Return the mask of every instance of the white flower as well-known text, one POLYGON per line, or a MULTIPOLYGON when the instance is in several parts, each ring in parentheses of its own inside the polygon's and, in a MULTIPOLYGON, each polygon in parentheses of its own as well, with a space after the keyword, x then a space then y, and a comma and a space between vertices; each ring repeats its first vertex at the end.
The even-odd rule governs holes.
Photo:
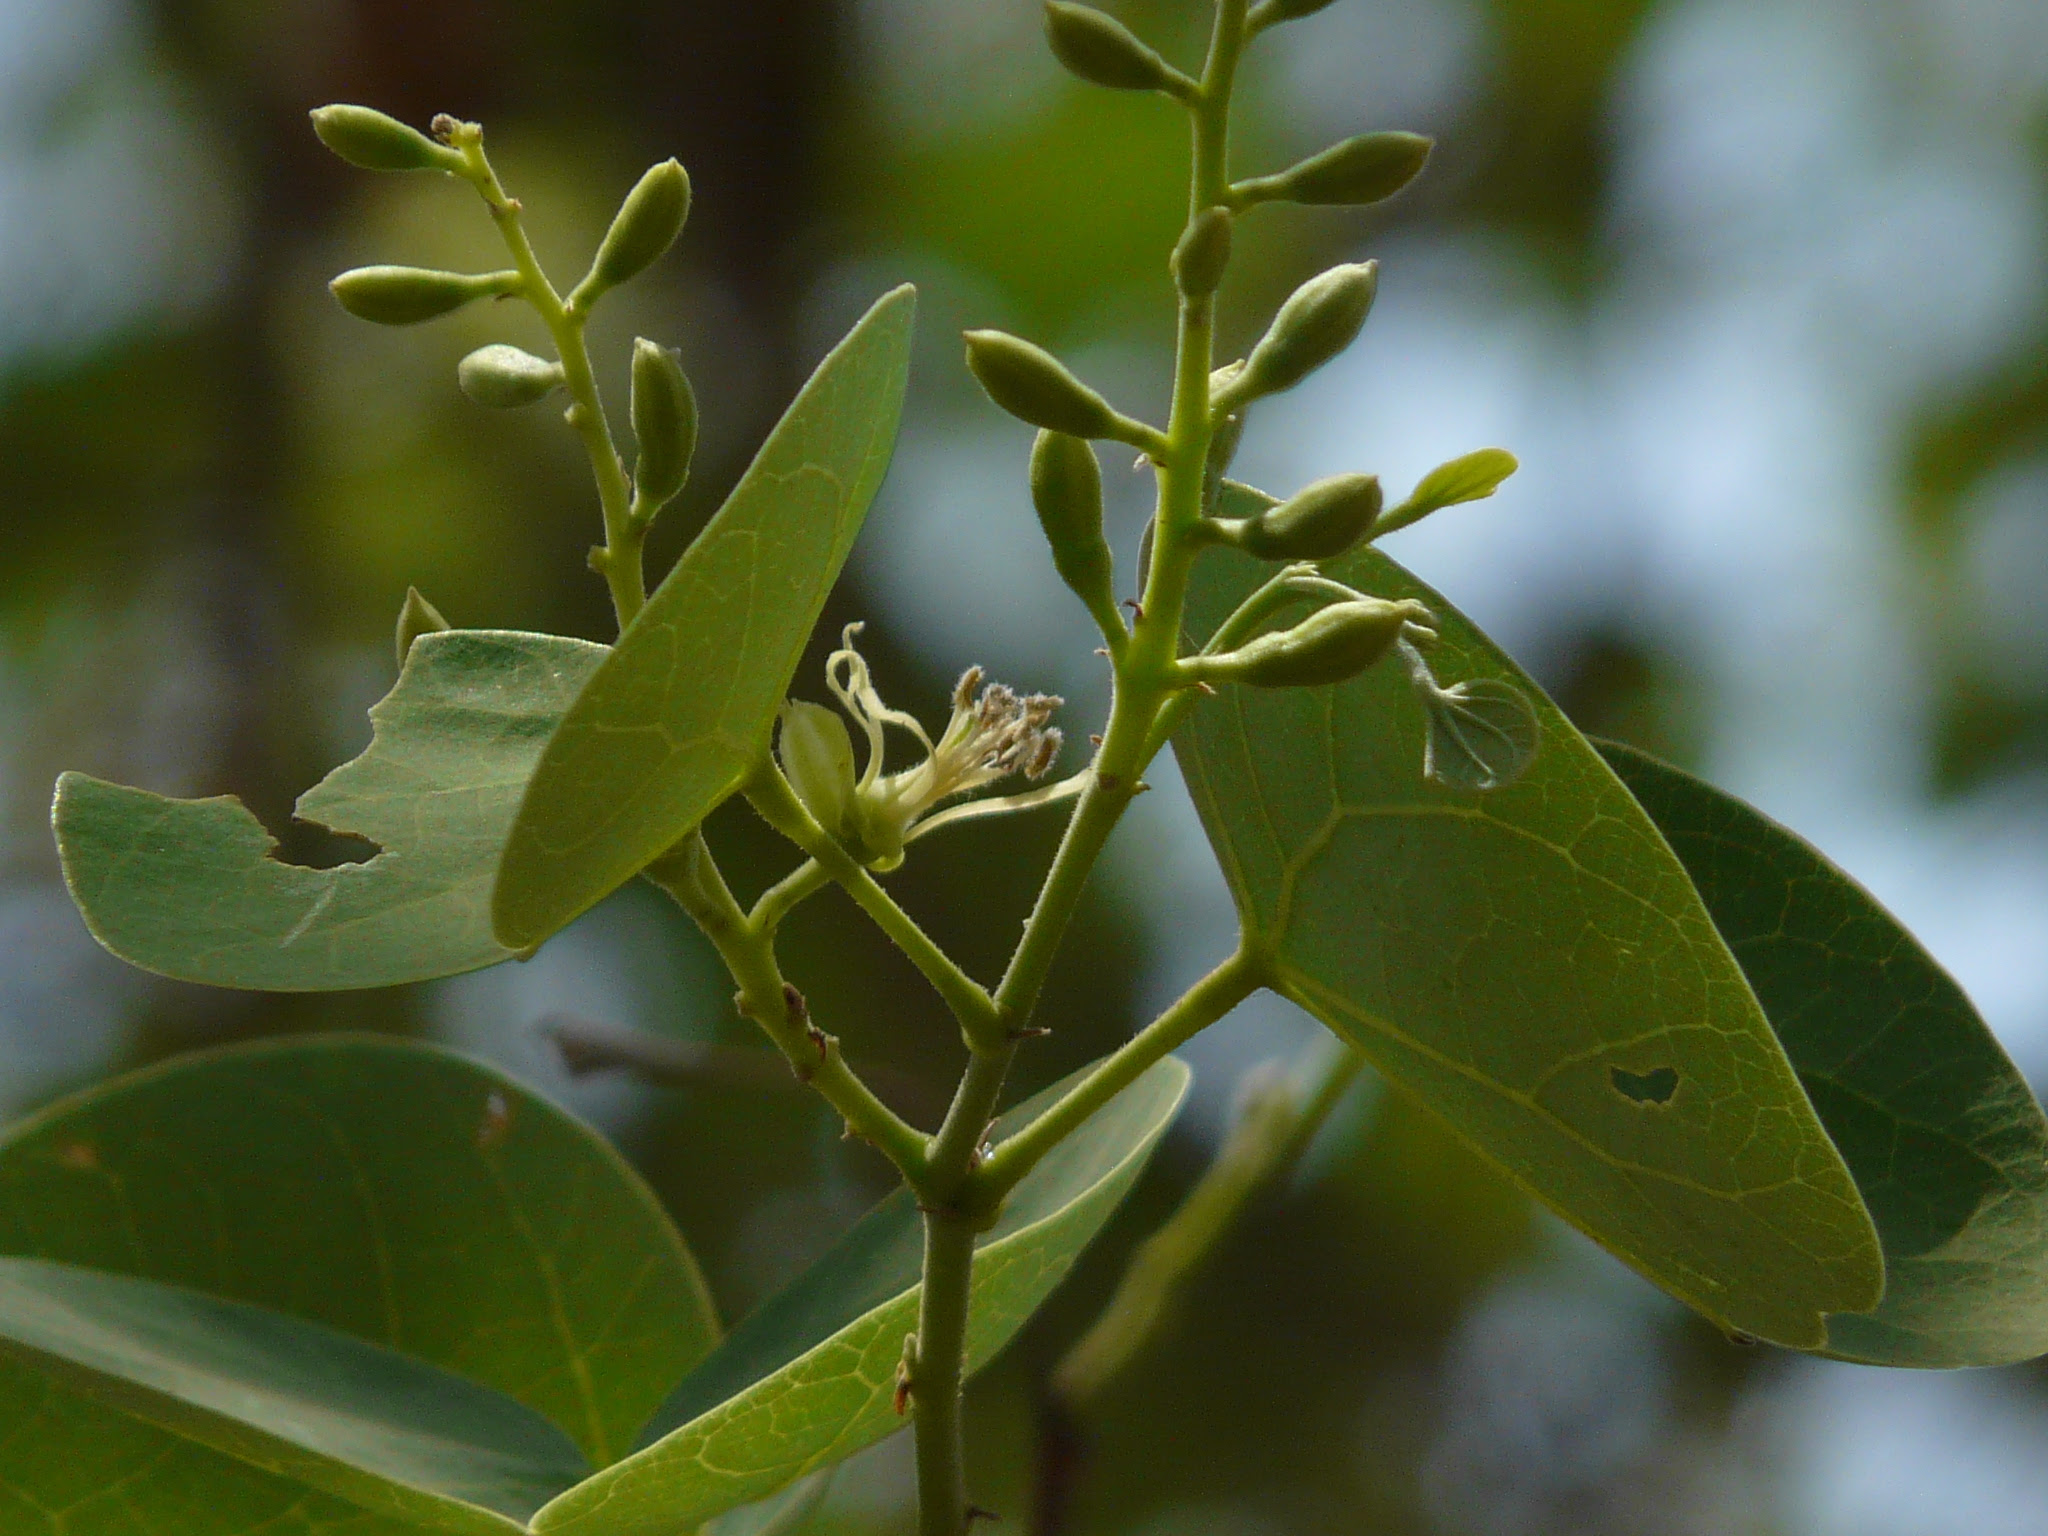
POLYGON ((843 646, 827 660, 827 685, 866 737, 866 764, 855 778, 852 739, 842 717, 819 705, 790 700, 782 710, 779 755, 785 773, 811 813, 865 864, 884 869, 896 867, 913 830, 941 803, 1019 773, 1034 781, 1043 776, 1057 756, 1063 735, 1049 720, 1063 700, 1045 695, 1020 696, 1003 684, 986 684, 980 667, 969 668, 955 687, 950 718, 936 745, 913 715, 887 707, 875 689, 866 663, 852 643, 862 626, 850 623, 843 632, 843 646), (884 773, 886 723, 912 734, 924 751, 923 760, 895 773, 884 773))

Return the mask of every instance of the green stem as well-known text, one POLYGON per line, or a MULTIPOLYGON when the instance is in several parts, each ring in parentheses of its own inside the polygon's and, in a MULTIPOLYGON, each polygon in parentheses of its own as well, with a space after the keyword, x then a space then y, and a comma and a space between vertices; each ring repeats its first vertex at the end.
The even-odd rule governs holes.
POLYGON ((506 193, 483 149, 481 128, 474 124, 458 124, 449 132, 449 142, 463 154, 467 176, 483 198, 523 280, 523 294, 544 323, 557 350, 571 404, 564 417, 584 443, 600 496, 605 534, 605 546, 592 551, 591 566, 606 579, 621 632, 636 618, 646 599, 643 550, 647 521, 635 517, 629 480, 614 443, 585 342, 585 315, 568 307, 544 273, 523 227, 520 203, 506 193))
MULTIPOLYGON (((1169 431, 1124 435, 1154 461, 1159 484, 1157 527, 1144 604, 1125 644, 1114 654, 1115 696, 1100 749, 1024 931, 992 1001, 1000 1030, 967 1031, 971 1056, 945 1121, 930 1146, 926 1265, 922 1309, 945 1320, 966 1312, 974 1227, 992 1219, 1006 1193, 1043 1151, 1012 1156, 1016 1174, 1006 1183, 980 1155, 981 1143, 1059 947, 1109 835, 1139 788, 1159 712, 1185 681, 1176 674, 1181 615, 1200 524, 1204 470, 1211 435, 1212 299, 1181 301, 1169 431)), ((921 1536, 960 1536, 967 1519, 961 1476, 959 1391, 964 1336, 925 1336, 921 1322, 916 1369, 925 1389, 917 1394, 921 1536)), ((1228 114, 1248 0, 1220 0, 1209 55, 1191 112, 1194 139, 1190 216, 1227 198, 1228 114)), ((1197 1023, 1193 1015, 1236 983, 1234 976, 1209 988, 1184 1014, 1190 1026, 1173 1044, 1223 1013, 1257 983, 1246 979, 1242 991, 1197 1023)), ((1047 1148, 1136 1075, 1134 1071, 1047 1134, 1047 1148)), ((1077 1099, 1085 1082, 1054 1113, 1077 1099)))
POLYGON ((1042 1115, 995 1147, 978 1172, 986 1197, 1005 1197, 1038 1161, 1150 1067, 1236 1006, 1267 980, 1265 960, 1250 949, 1242 948, 1195 984, 1141 1032, 1097 1066, 1042 1115))
POLYGON ((912 1402, 920 1515, 919 1536, 963 1536, 969 1525, 964 1469, 961 1404, 975 1227, 956 1213, 931 1208, 924 1216, 923 1280, 914 1350, 906 1364, 912 1402))
POLYGON ((815 859, 807 859, 803 864, 760 896, 748 915, 751 925, 772 935, 795 907, 831 883, 831 877, 815 859))
POLYGON ((1171 1217, 1137 1248, 1110 1303, 1061 1361, 1050 1383, 1069 1411, 1084 1413, 1169 1321, 1182 1290, 1233 1226, 1252 1197, 1294 1165, 1364 1066, 1358 1052, 1319 1040, 1308 1074, 1286 1073, 1248 1090, 1239 1117, 1211 1163, 1171 1217))
POLYGON ((811 1022, 806 1002, 779 972, 772 929, 754 922, 739 906, 698 834, 692 834, 673 852, 643 873, 678 902, 713 943, 739 988, 740 1009, 764 1029, 797 1076, 819 1092, 845 1120, 850 1131, 883 1151, 915 1190, 924 1187, 927 1169, 926 1138, 882 1103, 845 1062, 838 1040, 811 1022))
POLYGON ((772 759, 767 759, 742 789, 750 803, 766 822, 806 852, 829 877, 838 883, 919 969, 953 1012, 970 1044, 1002 1038, 1003 1029, 996 1004, 981 985, 973 980, 944 952, 845 849, 816 822, 772 759))

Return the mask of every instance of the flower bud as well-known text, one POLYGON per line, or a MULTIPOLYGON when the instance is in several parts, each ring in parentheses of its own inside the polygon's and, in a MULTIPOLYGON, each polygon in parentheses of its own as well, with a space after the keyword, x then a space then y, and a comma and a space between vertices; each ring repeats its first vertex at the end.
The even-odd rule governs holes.
POLYGON ((1374 531, 1376 536, 1403 528, 1446 506, 1488 498, 1519 466, 1515 457, 1503 449, 1489 448, 1469 453, 1437 467, 1425 476, 1405 503, 1385 514, 1374 531))
POLYGON ((516 270, 473 275, 402 266, 381 265, 354 269, 338 275, 329 285, 341 307, 359 318, 385 325, 408 325, 434 319, 481 298, 504 295, 516 290, 522 281, 516 270))
POLYGON ((1052 51, 1068 70, 1085 81, 1113 89, 1173 91, 1175 74, 1162 58, 1115 19, 1091 7, 1060 0, 1046 0, 1045 28, 1052 51))
POLYGON ((1346 348, 1363 326, 1377 292, 1377 262, 1339 265, 1307 281, 1289 297, 1235 379, 1222 392, 1233 405, 1292 387, 1346 348))
POLYGON ((1232 526, 1231 541, 1258 559, 1323 561, 1341 554, 1367 536, 1383 506, 1381 488, 1375 475, 1345 474, 1316 481, 1286 501, 1232 526))
POLYGON ((400 666, 404 666, 414 641, 424 634, 447 631, 452 627, 436 608, 414 587, 409 588, 397 620, 395 637, 397 659, 400 666))
POLYGON ((1334 0, 1262 0, 1254 13, 1259 25, 1264 26, 1306 17, 1317 13, 1327 8, 1334 0))
POLYGON ((1227 209, 1212 207, 1203 210, 1192 218, 1172 253, 1171 269, 1180 291, 1190 299, 1212 295, 1220 284, 1231 254, 1233 220, 1227 209))
POLYGON ((697 401, 676 353, 644 338, 636 338, 632 360, 630 414, 638 448, 634 474, 637 495, 650 513, 679 493, 687 479, 698 435, 697 401))
POLYGON ((1035 508, 1061 578, 1093 610, 1114 611, 1113 560, 1103 534, 1103 502, 1100 469, 1093 448, 1081 438, 1042 430, 1034 443, 1030 466, 1030 485, 1035 508))
POLYGON ((1034 426, 1080 438, 1099 438, 1113 435, 1118 416, 1102 397, 1075 378, 1057 359, 1031 343, 997 330, 977 330, 964 333, 967 365, 992 400, 1003 409, 1034 426))
POLYGON ((843 718, 828 707, 808 702, 787 700, 780 711, 779 761, 794 790, 821 827, 838 839, 848 831, 855 795, 854 755, 850 734, 843 718))
POLYGON ((678 162, 671 158, 649 169, 627 195, 599 247, 590 269, 572 296, 572 302, 584 308, 604 292, 632 279, 667 251, 682 230, 690 208, 691 190, 688 175, 678 162))
POLYGON ((1266 687, 1313 686, 1343 682, 1365 671, 1392 649, 1406 623, 1429 623, 1430 610, 1414 600, 1387 601, 1371 597, 1333 603, 1315 612, 1290 630, 1260 636, 1234 652, 1202 659, 1199 670, 1207 677, 1266 687))
POLYGON ((438 143, 404 123, 375 110, 357 105, 335 104, 313 110, 310 115, 314 131, 324 145, 353 166, 372 171, 460 171, 464 161, 459 151, 438 143))
POLYGON ((1241 194, 1255 200, 1279 199, 1307 205, 1362 205, 1381 201, 1399 191, 1419 174, 1434 145, 1428 137, 1390 130, 1357 136, 1342 142, 1278 174, 1249 181, 1238 188, 1241 194))
POLYGON ((458 365, 458 383, 464 394, 478 405, 502 409, 517 408, 536 403, 563 383, 562 365, 541 358, 512 345, 499 343, 483 346, 466 355, 458 365))

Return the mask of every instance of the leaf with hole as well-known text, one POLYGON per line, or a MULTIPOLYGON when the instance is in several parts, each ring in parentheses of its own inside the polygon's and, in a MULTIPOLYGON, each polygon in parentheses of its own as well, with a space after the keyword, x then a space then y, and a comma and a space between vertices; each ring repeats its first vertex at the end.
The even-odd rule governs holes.
POLYGON ((1425 691, 1423 698, 1427 720, 1423 773, 1431 781, 1456 789, 1489 792, 1516 781, 1534 761, 1541 742, 1541 726, 1535 707, 1516 686, 1498 679, 1477 678, 1425 691))
POLYGON ((0 1363, 0 1529, 76 1534, 95 1525, 29 1515, 93 1502, 95 1487, 125 1490, 101 1516, 199 1536, 228 1536, 303 1506, 312 1524, 379 1517, 407 1528, 489 1529, 625 1450, 659 1403, 716 1342, 716 1320, 696 1265, 647 1189, 598 1136, 492 1069, 403 1041, 331 1036, 218 1051, 130 1075, 32 1116, 0 1142, 0 1254, 9 1255, 0 1322, 17 1358, 0 1363), (93 1468, 94 1486, 72 1489, 75 1468, 93 1468), (31 1351, 60 1374, 21 1363, 31 1351), (443 1460, 428 1441, 449 1431, 443 1460))
POLYGON ((1752 985, 1817 1110, 1855 1177, 1884 1245, 1888 1286, 1875 1313, 1830 1318, 1826 1353, 1880 1365, 1950 1367, 2010 1364, 2048 1352, 2048 1125, 2031 1091, 1958 985, 1874 898, 1805 841, 1736 798, 1631 748, 1602 742, 1599 749, 1668 839, 1752 985))
MULTIPOLYGON (((900 1191, 870 1212, 817 1264, 740 1324, 655 1415, 638 1453, 598 1474, 540 1511, 532 1525, 543 1536, 668 1536, 845 1458, 903 1426, 891 1403, 905 1336, 916 1328, 922 1241, 920 1217, 908 1192, 900 1191)), ((1153 1067, 1055 1149, 1019 1184, 997 1224, 979 1240, 973 1272, 967 1365, 977 1369, 1001 1348, 1047 1296, 1128 1190, 1185 1095, 1187 1068, 1170 1058, 1153 1067)), ((1055 1087, 1002 1118, 994 1134, 1006 1135, 1052 1102, 1055 1087)))
MULTIPOLYGON (((1252 943, 1270 957, 1273 986, 1320 1018, 1546 1203, 1648 1276, 1728 1328, 1806 1349, 1824 1342, 1826 1314, 1875 1306, 1884 1274, 1870 1218, 1741 973, 1664 839, 1593 749, 1504 655, 1444 600, 1370 547, 1323 568, 1353 588, 1389 599, 1420 599, 1439 617, 1441 639, 1430 654, 1438 675, 1470 687, 1512 685, 1533 703, 1542 743, 1516 783, 1483 793, 1426 779, 1427 710, 1398 665, 1384 663, 1344 684, 1271 693, 1233 687, 1192 711, 1174 744, 1252 943)), ((1231 550, 1210 550, 1197 567, 1187 615, 1194 636, 1210 634, 1265 577, 1262 567, 1231 550)))
POLYGON ((52 819, 67 884, 93 935, 120 959, 166 976, 230 987, 290 991, 373 988, 471 971, 511 957, 491 932, 488 894, 527 777, 561 716, 607 652, 601 645, 540 634, 458 630, 418 634, 394 690, 370 711, 374 735, 369 748, 299 798, 298 817, 379 845, 369 860, 318 870, 280 862, 263 826, 234 797, 177 800, 70 772, 59 778, 52 819))
POLYGON ((771 434, 723 508, 704 528, 578 696, 540 758, 506 846, 492 902, 497 935, 510 948, 539 943, 660 856, 736 790, 766 754, 773 722, 806 644, 889 463, 907 379, 915 292, 903 286, 881 299, 824 360, 771 434))

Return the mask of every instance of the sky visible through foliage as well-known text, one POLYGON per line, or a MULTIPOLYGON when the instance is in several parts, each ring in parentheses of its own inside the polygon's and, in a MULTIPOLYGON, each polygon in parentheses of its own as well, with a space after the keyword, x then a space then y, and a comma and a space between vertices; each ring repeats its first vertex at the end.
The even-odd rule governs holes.
MULTIPOLYGON (((363 710, 390 685, 390 623, 410 582, 457 622, 606 638, 602 587, 579 572, 598 519, 571 440, 550 416, 481 413, 454 390, 454 360, 485 340, 536 340, 488 310, 393 334, 335 310, 324 279, 360 261, 486 262, 491 232, 456 190, 336 168, 304 129, 308 106, 354 98, 421 122, 442 108, 482 119, 547 258, 576 263, 642 165, 674 152, 692 169, 698 202, 677 258, 598 327, 615 391, 635 331, 681 347, 704 404, 703 469, 653 551, 664 563, 711 509, 815 357, 878 293, 906 278, 923 290, 911 402, 896 462, 824 630, 861 618, 880 686, 930 718, 967 664, 1099 715, 1107 678, 1028 512, 1025 431, 986 403, 958 362, 959 329, 998 324, 1055 347, 1118 400, 1156 413, 1164 398, 1183 129, 1163 104, 1083 93, 1046 56, 1027 0, 413 7, 383 0, 0 0, 0 1106, 11 1115, 103 1073, 218 1039, 354 1026, 433 1036, 504 1062, 614 1132, 679 1214, 730 1317, 790 1276, 875 1198, 881 1178, 803 1098, 752 1088, 672 1094, 563 1073, 542 1026, 563 1016, 742 1042, 711 956, 656 902, 627 891, 521 966, 377 994, 287 1000, 151 982, 96 950, 57 883, 46 796, 62 766, 174 794, 240 793, 302 860, 361 856, 285 824, 292 797, 367 739, 363 710)), ((1807 835, 1894 909, 1959 977, 2038 1088, 2048 1073, 2048 204, 2048 9, 2018 0, 1341 0, 1313 22, 1276 31, 1248 81, 1247 170, 1365 128, 1410 127, 1440 140, 1426 179, 1389 210, 1245 223, 1222 339, 1242 346, 1293 283, 1332 260, 1381 259, 1379 307, 1353 352, 1251 423, 1238 472, 1278 494, 1340 470, 1375 470, 1397 495, 1437 461, 1497 442, 1524 466, 1499 497, 1437 516, 1390 548, 1519 656, 1581 724, 1693 766, 1807 835)), ((1088 1531, 1229 1536, 1330 1529, 1511 1536, 1598 1532, 2021 1536, 2048 1525, 2048 1379, 2035 1367, 1958 1376, 1881 1373, 1739 1350, 1525 1207, 1414 1110, 1366 1091, 1289 1191, 1257 1208, 1165 1345, 1110 1407, 1084 1518, 1088 1531)), ((1232 918, 1187 801, 1165 762, 1097 884, 1089 931, 1055 976, 1041 1083, 1107 1049, 1224 952, 1232 918)), ((976 1394, 991 1487, 1020 1502, 1030 1385, 1198 1163, 1241 1071, 1314 1027, 1270 1000, 1195 1044, 1196 1102, 1124 1221, 976 1394)), ((848 1049, 923 1092, 950 1078, 956 1046, 908 972, 832 897, 791 925, 793 974, 841 1010, 848 1049)), ((924 844, 900 880, 905 901, 982 974, 1006 951, 1049 830, 1019 823, 924 844)), ((848 1472, 820 1529, 885 1530, 901 1508, 908 1446, 893 1442, 848 1472)), ((1112 5, 1175 58, 1193 54, 1192 6, 1112 5)), ((711 833, 757 881, 777 866, 772 837, 727 811, 711 833)), ((1111 474, 1111 538, 1129 562, 1151 481, 1111 474)), ((822 699, 822 645, 797 684, 822 699)))

